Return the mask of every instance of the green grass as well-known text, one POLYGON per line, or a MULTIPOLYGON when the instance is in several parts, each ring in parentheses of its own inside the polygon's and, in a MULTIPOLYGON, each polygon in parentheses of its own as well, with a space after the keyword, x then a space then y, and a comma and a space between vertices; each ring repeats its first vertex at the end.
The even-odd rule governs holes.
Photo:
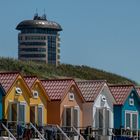
POLYGON ((97 80, 104 79, 113 84, 127 84, 132 83, 137 84, 136 82, 132 80, 116 74, 111 73, 101 70, 82 65, 82 66, 66 64, 62 64, 56 67, 57 66, 52 65, 48 65, 39 63, 31 62, 20 61, 12 58, 2 58, 1 56, 0 61, 0 71, 19 71, 21 74, 26 75, 35 75, 41 78, 47 79, 50 78, 71 78, 78 79, 93 80, 97 80))

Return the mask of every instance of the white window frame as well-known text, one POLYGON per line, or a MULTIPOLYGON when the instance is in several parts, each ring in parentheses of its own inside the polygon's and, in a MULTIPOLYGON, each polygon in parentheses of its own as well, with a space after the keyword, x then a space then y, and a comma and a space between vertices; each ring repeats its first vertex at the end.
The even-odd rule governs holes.
POLYGON ((22 94, 22 91, 20 87, 16 87, 15 90, 16 95, 18 96, 22 94))
POLYGON ((136 111, 126 110, 125 113, 125 130, 126 128, 126 115, 127 113, 130 114, 130 129, 132 129, 132 115, 135 114, 137 115, 137 130, 139 126, 138 122, 139 124, 138 120, 139 116, 138 111, 136 111))
POLYGON ((68 98, 69 96, 69 101, 74 101, 75 97, 74 98, 74 93, 70 92, 69 91, 68 98))
POLYGON ((33 90, 33 98, 36 99, 38 98, 39 94, 40 93, 36 90, 33 90), (38 95, 35 95, 36 94, 38 95))

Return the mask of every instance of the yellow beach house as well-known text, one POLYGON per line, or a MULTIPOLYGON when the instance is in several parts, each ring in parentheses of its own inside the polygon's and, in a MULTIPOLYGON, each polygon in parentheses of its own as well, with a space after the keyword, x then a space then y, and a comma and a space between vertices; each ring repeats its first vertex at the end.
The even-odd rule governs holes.
POLYGON ((31 95, 31 91, 24 80, 20 74, 21 73, 15 72, 2 72, 4 73, 0 73, 0 80, 1 84, 4 89, 6 93, 6 94, 3 99, 3 118, 9 121, 19 122, 23 122, 26 123, 30 122, 30 98, 32 97, 31 95))
POLYGON ((40 126, 48 124, 47 123, 47 102, 50 100, 45 90, 45 89, 42 84, 36 76, 27 76, 25 77, 24 78, 24 79, 26 82, 29 88, 31 89, 32 93, 32 97, 30 99, 30 122, 34 124, 36 124, 40 126))

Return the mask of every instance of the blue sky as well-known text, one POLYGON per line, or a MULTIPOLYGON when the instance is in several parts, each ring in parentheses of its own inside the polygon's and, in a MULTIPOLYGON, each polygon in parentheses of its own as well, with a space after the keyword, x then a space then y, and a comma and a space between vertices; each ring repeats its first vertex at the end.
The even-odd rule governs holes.
POLYGON ((17 24, 21 21, 25 19, 32 19, 37 7, 39 15, 42 15, 45 8, 48 20, 55 21, 62 25, 63 30, 61 33, 61 63, 64 63, 78 65, 86 65, 122 75, 132 79, 140 83, 140 0, 21 0, 23 1, 17 0, 0 0, 0 50, 0 56, 17 58, 17 37, 18 31, 15 30, 17 24))

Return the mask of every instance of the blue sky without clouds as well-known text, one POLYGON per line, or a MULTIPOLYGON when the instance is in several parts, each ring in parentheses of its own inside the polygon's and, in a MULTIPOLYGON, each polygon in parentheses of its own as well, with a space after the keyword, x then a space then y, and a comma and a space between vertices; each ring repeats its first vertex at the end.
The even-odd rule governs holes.
POLYGON ((64 63, 78 65, 86 65, 122 75, 132 79, 140 83, 140 0, 21 0, 0 0, 0 5, 0 56, 17 58, 17 37, 18 31, 15 30, 17 24, 21 21, 25 19, 32 19, 37 7, 39 15, 42 15, 45 8, 48 19, 60 23, 63 29, 61 33, 61 63, 64 63))

